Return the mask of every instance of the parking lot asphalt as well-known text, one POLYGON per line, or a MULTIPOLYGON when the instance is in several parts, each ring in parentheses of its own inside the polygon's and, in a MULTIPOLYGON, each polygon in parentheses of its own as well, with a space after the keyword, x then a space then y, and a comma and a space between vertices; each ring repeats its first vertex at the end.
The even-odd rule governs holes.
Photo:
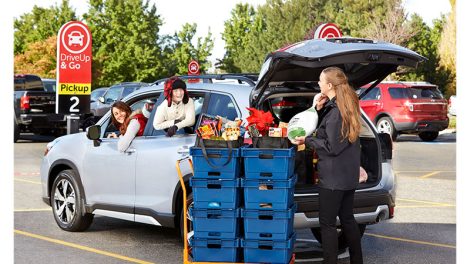
MULTIPOLYGON (((182 263, 182 245, 175 230, 109 218, 100 216, 96 216, 91 227, 86 232, 72 233, 63 231, 56 225, 50 208, 42 202, 39 172, 40 163, 46 144, 54 138, 25 135, 14 145, 15 158, 14 171, 14 263, 182 263)), ((435 142, 424 143, 416 136, 402 134, 394 144, 394 170, 397 176, 397 197, 395 215, 394 219, 368 226, 362 240, 363 246, 364 263, 456 263, 456 200, 455 189, 456 169, 455 165, 456 133, 442 133, 435 142)), ((302 229, 298 231, 298 241, 296 245, 297 263, 321 263, 321 248, 308 229, 302 229)), ((343 252, 338 263, 348 263, 348 253, 343 252)))

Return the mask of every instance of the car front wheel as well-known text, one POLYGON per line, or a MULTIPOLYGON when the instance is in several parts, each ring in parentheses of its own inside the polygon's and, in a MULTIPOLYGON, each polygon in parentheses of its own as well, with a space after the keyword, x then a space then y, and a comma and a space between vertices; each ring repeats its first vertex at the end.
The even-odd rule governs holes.
POLYGON ((438 137, 439 133, 438 131, 427 131, 425 132, 421 132, 418 134, 421 140, 428 142, 433 141, 438 137))
POLYGON ((83 205, 84 201, 75 178, 75 174, 73 170, 64 170, 59 173, 52 186, 51 193, 51 203, 55 220, 59 227, 64 230, 74 232, 84 231, 91 225, 94 215, 83 211, 84 207, 83 205))
MULTIPOLYGON (((347 248, 347 244, 346 239, 344 233, 340 228, 337 229, 338 235, 338 252, 342 252, 343 251, 347 248)), ((319 228, 311 228, 311 230, 314 236, 321 245, 322 242, 321 229, 319 228)), ((364 224, 358 224, 361 239, 365 231, 366 227, 366 225, 364 224)))

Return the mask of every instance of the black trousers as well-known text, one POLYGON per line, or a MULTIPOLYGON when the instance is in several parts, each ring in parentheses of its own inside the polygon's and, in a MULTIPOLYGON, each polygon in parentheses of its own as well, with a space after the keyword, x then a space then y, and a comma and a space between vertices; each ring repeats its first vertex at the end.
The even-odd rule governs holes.
POLYGON ((351 264, 363 264, 360 232, 353 214, 353 206, 355 190, 342 191, 340 190, 332 190, 321 188, 319 190, 319 201, 320 205, 319 218, 321 230, 324 264, 337 263, 338 247, 338 237, 336 223, 336 217, 339 216, 339 217, 349 250, 351 264))

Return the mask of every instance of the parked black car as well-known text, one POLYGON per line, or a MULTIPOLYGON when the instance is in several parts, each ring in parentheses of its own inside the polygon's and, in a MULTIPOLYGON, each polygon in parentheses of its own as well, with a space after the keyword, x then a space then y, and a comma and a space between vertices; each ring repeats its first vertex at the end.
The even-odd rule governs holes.
POLYGON ((64 114, 55 114, 56 92, 47 90, 46 89, 43 82, 39 76, 30 74, 18 74, 14 76, 14 143, 19 139, 20 132, 32 132, 36 134, 51 134, 58 135, 66 131, 66 122, 64 114))

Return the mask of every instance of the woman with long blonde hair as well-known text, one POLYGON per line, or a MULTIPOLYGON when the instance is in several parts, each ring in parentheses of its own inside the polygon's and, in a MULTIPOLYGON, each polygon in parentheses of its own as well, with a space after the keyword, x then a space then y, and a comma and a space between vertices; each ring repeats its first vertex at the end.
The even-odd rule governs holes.
POLYGON ((311 149, 315 149, 319 157, 318 165, 319 179, 319 200, 320 208, 319 213, 324 263, 337 263, 338 241, 336 219, 338 215, 345 235, 350 255, 350 264, 363 263, 360 232, 353 213, 354 194, 359 181, 360 163, 360 150, 359 135, 361 127, 360 120, 360 109, 358 97, 348 83, 348 79, 343 70, 337 67, 328 67, 321 72, 319 83, 321 94, 316 96, 314 100, 319 116, 319 120, 315 136, 303 137, 297 137, 294 144, 304 144, 311 149))

